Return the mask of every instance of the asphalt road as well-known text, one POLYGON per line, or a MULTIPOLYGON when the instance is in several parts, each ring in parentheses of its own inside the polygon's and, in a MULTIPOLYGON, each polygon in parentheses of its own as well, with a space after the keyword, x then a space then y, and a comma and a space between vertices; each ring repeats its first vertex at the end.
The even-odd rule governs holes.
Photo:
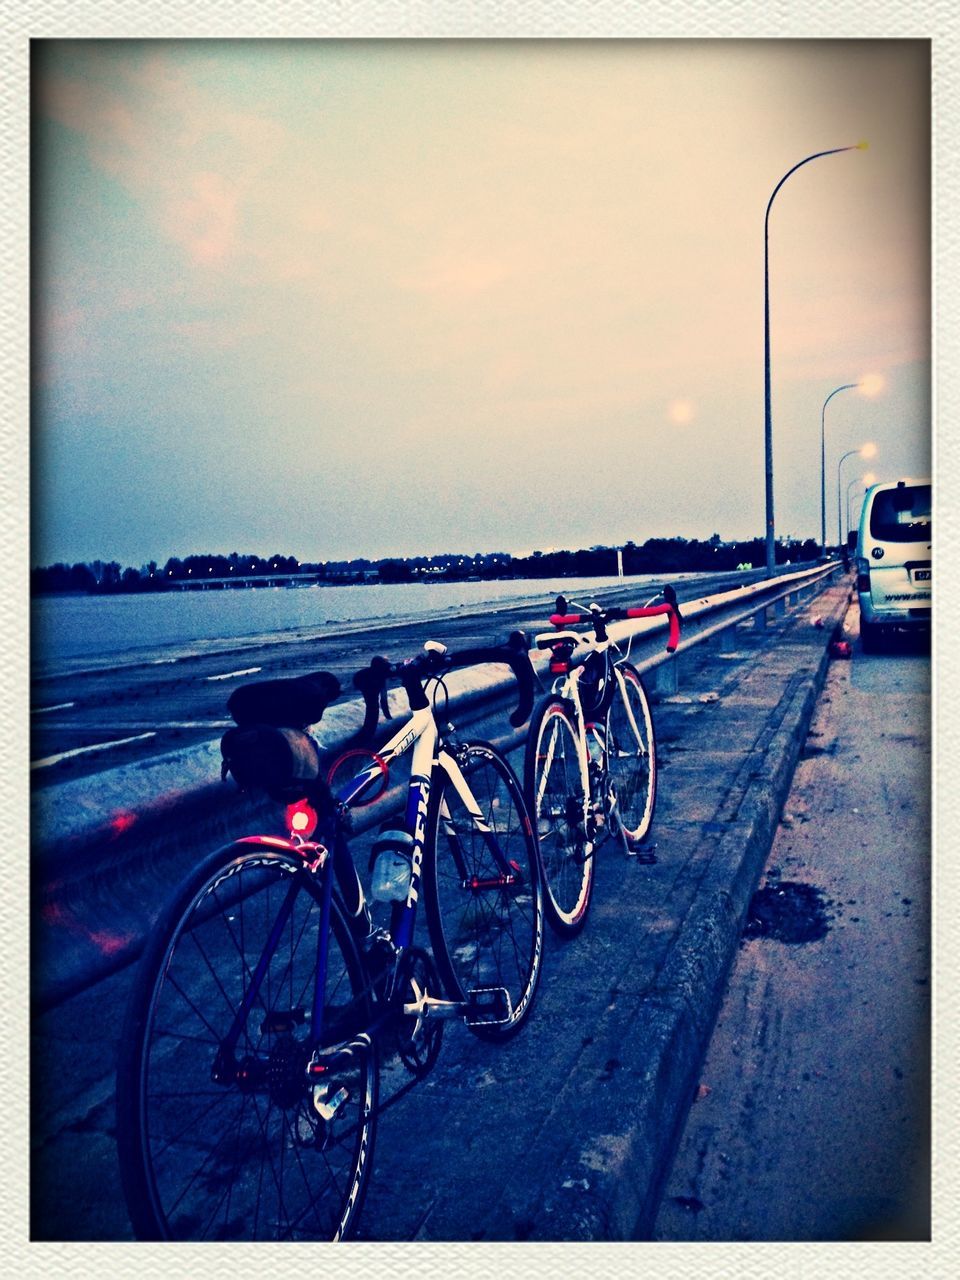
MULTIPOLYGON (((544 974, 530 1026, 505 1046, 484 1045, 459 1026, 449 1028, 435 1072, 407 1093, 395 1070, 383 1086, 397 1100, 382 1115, 374 1176, 361 1226, 362 1238, 404 1240, 630 1239, 652 1171, 661 1167, 655 1127, 672 1127, 678 1047, 689 1061, 697 1046, 678 1010, 688 1002, 709 1007, 699 955, 680 940, 694 919, 716 938, 724 936, 714 909, 698 913, 706 889, 723 912, 746 844, 749 815, 769 804, 770 745, 788 737, 801 668, 818 662, 829 634, 811 627, 809 606, 772 627, 738 627, 733 651, 701 646, 685 659, 682 695, 654 709, 662 764, 655 833, 637 859, 612 850, 598 862, 596 896, 586 930, 568 947, 548 938, 544 974)), ((32 1020, 32 1237, 39 1240, 119 1240, 131 1238, 117 1172, 113 1110, 113 1061, 132 973, 124 968, 32 1020)), ((116 887, 106 876, 99 890, 107 910, 116 887)))
MULTIPOLYGON (((930 1238, 930 655, 905 649, 867 656, 856 641, 853 662, 833 662, 761 883, 701 1076, 701 1083, 662 1202, 654 1236, 661 1241, 902 1241, 930 1238)), ((860 618, 855 604, 846 618, 848 637, 856 640, 860 618)))

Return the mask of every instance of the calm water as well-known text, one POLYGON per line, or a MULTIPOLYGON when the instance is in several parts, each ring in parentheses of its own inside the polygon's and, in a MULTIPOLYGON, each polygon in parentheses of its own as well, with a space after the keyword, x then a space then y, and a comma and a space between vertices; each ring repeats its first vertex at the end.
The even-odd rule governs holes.
POLYGON ((601 597, 603 589, 636 582, 641 603, 665 577, 559 579, 482 582, 241 589, 177 592, 143 595, 42 597, 31 603, 33 659, 36 669, 49 670, 78 659, 135 658, 140 651, 189 649, 192 653, 231 640, 275 633, 317 633, 332 629, 355 630, 369 624, 441 616, 487 603, 526 599, 546 604, 560 591, 570 597, 594 592, 601 597))

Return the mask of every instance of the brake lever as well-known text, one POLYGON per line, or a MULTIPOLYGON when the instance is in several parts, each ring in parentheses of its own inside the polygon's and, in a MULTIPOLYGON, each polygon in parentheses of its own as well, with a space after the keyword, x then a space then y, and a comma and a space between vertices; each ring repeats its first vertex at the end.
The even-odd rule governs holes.
POLYGON ((372 743, 379 720, 379 711, 382 711, 386 719, 392 719, 389 708, 387 692, 387 679, 392 669, 391 665, 387 659, 381 656, 377 656, 372 659, 369 667, 355 673, 353 677, 353 685, 363 696, 365 707, 365 716, 363 725, 355 737, 355 741, 364 744, 372 743))

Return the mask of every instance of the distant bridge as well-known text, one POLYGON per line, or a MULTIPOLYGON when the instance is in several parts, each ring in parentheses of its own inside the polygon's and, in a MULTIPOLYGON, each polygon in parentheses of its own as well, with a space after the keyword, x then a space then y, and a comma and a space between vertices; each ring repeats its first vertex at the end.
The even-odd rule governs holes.
MULTIPOLYGON (((334 581, 319 573, 267 573, 213 577, 192 576, 168 581, 167 588, 171 590, 204 590, 255 587, 305 586, 334 581)), ((349 581, 356 580, 354 575, 349 581)))

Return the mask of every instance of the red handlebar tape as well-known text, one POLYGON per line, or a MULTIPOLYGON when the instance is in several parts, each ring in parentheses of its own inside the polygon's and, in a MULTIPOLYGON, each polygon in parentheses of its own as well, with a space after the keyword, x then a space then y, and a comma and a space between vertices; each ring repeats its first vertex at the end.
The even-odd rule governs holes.
MULTIPOLYGON (((674 652, 678 647, 680 635, 679 610, 673 605, 665 603, 656 606, 627 608, 623 614, 628 618, 638 618, 669 614, 669 634, 666 652, 674 652)), ((555 614, 550 617, 550 624, 557 627, 581 625, 592 621, 592 615, 579 614, 555 614)))
POLYGON ((679 610, 673 605, 669 604, 663 604, 659 606, 628 608, 625 615, 629 618, 635 618, 659 615, 666 613, 670 614, 669 623, 669 634, 667 646, 667 652, 674 652, 678 646, 680 635, 679 610))

